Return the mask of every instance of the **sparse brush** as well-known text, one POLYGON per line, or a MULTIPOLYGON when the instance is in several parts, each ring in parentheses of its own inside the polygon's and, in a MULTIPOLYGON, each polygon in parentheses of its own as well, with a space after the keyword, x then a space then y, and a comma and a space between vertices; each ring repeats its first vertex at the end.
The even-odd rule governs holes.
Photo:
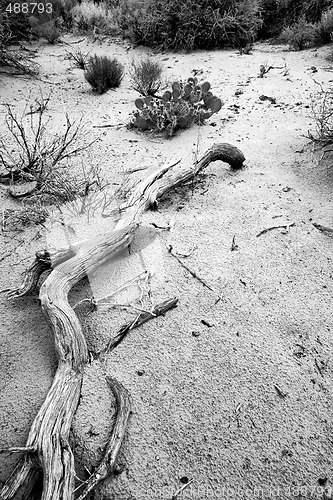
POLYGON ((72 10, 73 26, 78 32, 91 33, 97 28, 101 34, 111 35, 115 35, 119 33, 119 29, 116 21, 114 18, 113 11, 108 8, 107 4, 95 5, 97 4, 88 0, 75 6, 72 10))
POLYGON ((316 143, 325 148, 329 146, 333 145, 333 89, 325 90, 319 83, 320 89, 313 98, 312 103, 312 112, 315 122, 316 129, 314 133, 309 132, 309 138, 316 143))
MULTIPOLYGON (((38 73, 40 67, 33 60, 32 52, 24 52, 21 50, 16 50, 9 46, 15 39, 10 27, 9 21, 4 14, 0 10, 0 67, 4 66, 11 69, 9 72, 11 71, 15 74, 25 74, 34 75, 38 73)), ((0 6, 1 8, 1 1, 0 6)))
POLYGON ((211 93, 210 88, 210 82, 205 82, 200 85, 196 78, 190 78, 185 82, 173 82, 171 91, 166 91, 161 98, 148 97, 136 99, 135 104, 138 110, 133 113, 133 117, 129 125, 130 128, 136 128, 141 131, 151 131, 157 133, 162 133, 168 137, 173 136, 178 129, 185 129, 190 127, 194 123, 200 125, 204 123, 206 119, 210 118, 213 113, 217 113, 222 108, 222 101, 211 93))
POLYGON ((333 33, 333 8, 331 8, 322 13, 321 19, 317 26, 316 41, 316 45, 321 45, 326 44, 331 42, 331 36, 333 33))
POLYGON ((69 59, 73 61, 73 66, 83 70, 87 68, 86 67, 88 62, 90 52, 84 53, 81 49, 77 49, 70 52, 71 51, 66 51, 69 59))
POLYGON ((279 40, 283 43, 288 43, 290 47, 296 50, 300 51, 308 47, 315 46, 318 35, 318 26, 314 24, 310 23, 306 21, 305 17, 301 17, 297 22, 290 26, 285 27, 282 31, 279 40))
POLYGON ((46 220, 49 215, 48 209, 40 201, 36 201, 31 204, 25 205, 21 208, 17 209, 8 209, 4 210, 3 215, 3 231, 10 230, 22 230, 23 227, 27 227, 33 225, 42 225, 46 220))
POLYGON ((45 38, 50 44, 54 44, 58 41, 59 41, 61 33, 60 32, 56 25, 54 20, 51 20, 51 21, 40 24, 34 27, 32 30, 35 33, 41 38, 45 38))
POLYGON ((131 81, 133 89, 140 93, 141 95, 146 96, 153 96, 157 93, 160 88, 162 84, 162 74, 163 70, 162 65, 158 62, 156 62, 149 58, 147 58, 137 63, 133 60, 132 63, 132 70, 130 74, 131 81))
POLYGON ((96 91, 101 94, 110 89, 113 89, 119 87, 123 78, 124 72, 124 66, 115 58, 112 59, 106 56, 99 56, 95 55, 89 59, 84 75, 86 80, 92 87, 96 91))
POLYGON ((6 104, 7 114, 5 122, 7 127, 7 137, 0 137, 0 182, 12 183, 12 186, 9 191, 12 196, 18 197, 16 186, 22 182, 28 183, 29 188, 25 190, 25 194, 42 195, 47 195, 61 202, 82 194, 83 185, 71 167, 70 160, 81 152, 90 147, 93 142, 86 139, 89 132, 85 128, 82 118, 77 122, 71 121, 66 114, 65 129, 62 133, 51 134, 49 120, 45 119, 45 106, 41 106, 35 111, 33 105, 26 107, 34 112, 24 112, 22 116, 17 116, 11 106, 6 104))

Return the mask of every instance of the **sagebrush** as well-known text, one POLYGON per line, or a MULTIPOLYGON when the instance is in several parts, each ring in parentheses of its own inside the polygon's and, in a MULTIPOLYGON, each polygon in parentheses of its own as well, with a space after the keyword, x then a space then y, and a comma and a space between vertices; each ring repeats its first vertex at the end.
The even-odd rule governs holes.
POLYGON ((95 56, 90 57, 84 73, 85 78, 94 90, 101 94, 110 89, 113 89, 119 87, 122 81, 124 74, 124 66, 115 58, 110 58, 106 56, 99 56, 95 55, 95 56))

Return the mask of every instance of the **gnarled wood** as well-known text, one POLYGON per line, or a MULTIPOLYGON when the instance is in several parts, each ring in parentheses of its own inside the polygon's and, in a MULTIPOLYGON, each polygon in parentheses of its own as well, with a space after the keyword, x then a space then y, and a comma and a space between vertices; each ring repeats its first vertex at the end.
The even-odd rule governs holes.
MULTIPOLYGON (((139 225, 141 214, 171 189, 189 180, 213 161, 220 160, 230 164, 231 168, 237 169, 242 166, 245 159, 242 153, 236 148, 228 144, 216 144, 208 150, 201 160, 193 166, 182 168, 178 165, 180 160, 171 163, 159 169, 133 188, 126 203, 121 208, 122 216, 114 229, 96 237, 78 242, 51 255, 47 252, 37 254, 37 258, 25 275, 23 284, 6 295, 10 299, 25 295, 35 288, 39 277, 43 270, 52 268, 52 271, 40 288, 39 296, 42 308, 50 324, 55 336, 55 343, 58 359, 58 367, 50 390, 31 427, 25 448, 31 450, 23 455, 14 471, 1 490, 0 499, 5 500, 12 498, 25 484, 29 491, 41 470, 43 475, 43 487, 42 500, 72 500, 74 496, 74 460, 72 451, 69 445, 69 434, 71 423, 79 401, 84 367, 88 360, 88 351, 79 320, 68 302, 68 292, 83 276, 93 271, 117 252, 129 245, 139 225)), ((117 382, 113 381, 112 386, 118 402, 120 415, 100 467, 96 470, 81 497, 95 486, 101 477, 106 477, 107 473, 113 468, 125 429, 129 413, 129 401, 117 382)))
POLYGON ((77 500, 82 500, 104 479, 112 473, 115 467, 118 453, 125 434, 127 424, 131 411, 131 402, 129 393, 115 378, 107 377, 109 385, 114 394, 116 400, 117 410, 116 420, 113 429, 111 436, 105 450, 103 459, 97 468, 88 480, 83 492, 82 492, 77 500))

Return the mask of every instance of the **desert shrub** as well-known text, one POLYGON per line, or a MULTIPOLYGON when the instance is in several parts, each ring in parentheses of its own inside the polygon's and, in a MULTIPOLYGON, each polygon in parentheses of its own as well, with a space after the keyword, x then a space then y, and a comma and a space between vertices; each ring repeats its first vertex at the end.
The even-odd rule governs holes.
POLYGON ((68 30, 72 29, 73 23, 73 17, 72 10, 78 2, 78 0, 52 0, 52 17, 56 20, 56 24, 61 27, 68 30))
POLYGON ((260 4, 262 13, 262 19, 263 23, 258 35, 263 38, 274 37, 278 36, 282 31, 285 28, 293 25, 303 18, 309 23, 317 23, 321 21, 321 18, 324 11, 332 7, 332 3, 331 0, 307 0, 306 2, 303 0, 260 0, 260 4))
POLYGON ((227 45, 238 46, 244 46, 254 40, 257 31, 261 23, 259 4, 257 0, 185 0, 181 2, 177 0, 156 0, 147 5, 144 9, 129 18, 125 16, 128 24, 127 29, 123 22, 122 26, 126 34, 132 37, 136 43, 163 49, 182 49, 191 50, 197 48, 207 48, 222 47, 227 45))
MULTIPOLYGON (((26 53, 8 46, 15 40, 18 35, 17 30, 15 35, 12 30, 13 17, 9 22, 9 17, 5 11, 6 10, 0 10, 0 67, 11 67, 14 73, 23 74, 28 74, 33 75, 38 73, 39 67, 34 61, 31 53, 26 53)), ((0 1, 0 8, 6 4, 0 1)))
POLYGON ((331 42, 331 36, 333 33, 333 8, 323 12, 320 20, 317 24, 316 37, 316 44, 319 45, 326 44, 331 42))
POLYGON ((130 76, 133 89, 137 91, 144 96, 152 96, 156 94, 160 88, 162 84, 162 75, 163 69, 161 64, 150 59, 151 58, 147 58, 136 63, 132 60, 132 70, 130 76))
POLYGON ((290 47, 296 50, 302 50, 310 46, 315 46, 318 35, 318 27, 314 24, 307 22, 303 16, 301 19, 291 26, 288 26, 282 30, 280 37, 280 41, 284 43, 288 43, 290 47))
POLYGON ((308 1, 300 0, 282 0, 281 5, 285 10, 286 21, 290 24, 294 23, 303 17, 310 23, 315 23, 320 21, 322 13, 324 10, 330 7, 332 2, 329 0, 306 0, 308 1))
POLYGON ((320 85, 320 90, 312 97, 312 114, 315 124, 315 132, 308 133, 311 140, 323 147, 330 146, 333 144, 333 88, 325 89, 320 85))
POLYGON ((27 14, 23 14, 22 12, 14 12, 12 5, 14 4, 8 5, 10 4, 9 0, 0 0, 0 42, 3 34, 6 41, 15 42, 22 39, 27 38, 27 14))
POLYGON ((123 35, 127 36, 134 41, 135 40, 140 38, 140 24, 139 20, 141 16, 145 16, 147 11, 148 3, 146 0, 139 0, 135 1, 127 0, 116 0, 114 3, 113 0, 106 0, 108 6, 110 2, 113 2, 111 6, 113 18, 115 23, 119 28, 123 35), (136 33, 137 29, 136 28, 138 24, 138 33, 136 33))
POLYGON ((35 196, 40 196, 54 203, 69 201, 85 194, 86 188, 85 176, 79 175, 73 170, 71 161, 80 153, 90 147, 95 140, 89 140, 90 131, 86 127, 82 119, 73 122, 66 114, 65 121, 65 127, 63 131, 58 133, 51 133, 49 120, 45 116, 49 97, 45 100, 41 95, 41 99, 27 106, 22 115, 16 114, 11 105, 7 104, 5 123, 7 130, 7 134, 0 137, 0 168, 1 172, 0 181, 16 185, 22 182, 29 183, 29 193, 35 196))
POLYGON ((89 54, 90 52, 85 53, 80 49, 75 49, 72 51, 66 51, 67 53, 67 58, 73 61, 73 66, 83 70, 86 69, 89 58, 89 54))
POLYGON ((104 6, 98 5, 91 1, 85 1, 80 4, 75 6, 72 10, 73 28, 80 32, 92 32, 97 29, 102 33, 107 34, 115 34, 119 32, 119 28, 118 28, 111 10, 104 6))
POLYGON ((201 125, 207 119, 220 110, 222 106, 222 101, 211 93, 209 81, 199 85, 196 78, 190 78, 185 82, 174 82, 170 91, 166 91, 161 98, 156 98, 149 96, 137 99, 135 103, 137 110, 133 114, 131 122, 130 120, 129 128, 136 128, 141 131, 152 131, 156 133, 162 133, 168 137, 173 136, 178 129, 185 129, 190 127, 193 123, 201 125))
POLYGON ((33 28, 32 29, 33 32, 37 34, 39 38, 45 38, 49 43, 53 44, 59 40, 60 38, 60 31, 56 25, 54 20, 50 20, 49 22, 45 22, 41 24, 39 24, 33 28))
POLYGON ((92 87, 96 91, 101 94, 109 90, 120 86, 124 73, 124 66, 115 58, 112 59, 106 56, 99 56, 95 55, 89 59, 84 75, 86 80, 92 87))

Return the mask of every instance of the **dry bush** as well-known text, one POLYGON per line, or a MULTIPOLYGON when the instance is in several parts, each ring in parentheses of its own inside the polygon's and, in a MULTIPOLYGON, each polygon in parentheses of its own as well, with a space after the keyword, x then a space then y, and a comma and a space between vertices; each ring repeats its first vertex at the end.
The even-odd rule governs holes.
POLYGON ((333 32, 333 8, 331 8, 322 13, 321 19, 317 26, 317 35, 316 39, 317 45, 325 44, 330 43, 332 38, 333 32))
POLYGON ((76 31, 87 33, 91 33, 97 30, 102 34, 114 35, 119 33, 119 29, 112 10, 108 9, 107 5, 97 5, 92 1, 87 0, 83 2, 72 9, 73 26, 76 31))
POLYGON ((319 145, 325 148, 333 144, 333 88, 326 90, 319 84, 320 89, 313 98, 312 103, 312 112, 315 122, 315 132, 313 133, 309 132, 309 138, 319 145))
POLYGON ((46 106, 44 100, 41 106, 29 105, 21 116, 16 115, 11 106, 6 104, 7 112, 6 119, 7 137, 0 137, 0 181, 15 185, 25 181, 31 185, 31 194, 39 196, 43 195, 56 202, 64 202, 85 194, 86 184, 85 179, 79 176, 73 167, 72 161, 74 157, 91 146, 94 141, 88 138, 89 132, 85 127, 82 118, 76 122, 69 119, 67 114, 65 118, 65 130, 61 133, 51 134, 49 120, 45 119, 46 106))
POLYGON ((36 33, 36 35, 40 38, 45 38, 50 44, 54 44, 58 41, 59 41, 61 33, 56 24, 54 20, 50 20, 50 21, 40 24, 39 24, 32 29, 32 32, 36 33))
POLYGON ((134 90, 135 90, 144 96, 153 96, 157 93, 160 88, 162 84, 162 77, 163 69, 161 64, 152 60, 149 57, 136 63, 132 60, 132 70, 130 74, 131 83, 134 90))
MULTIPOLYGON (((0 10, 0 67, 10 68, 9 71, 18 74, 25 74, 34 75, 38 73, 39 69, 39 65, 33 61, 33 52, 24 51, 15 49, 10 46, 16 39, 20 32, 17 30, 21 29, 21 24, 14 24, 14 20, 8 16, 6 12, 0 10)), ((5 3, 0 0, 0 9, 4 7, 5 3)))
POLYGON ((299 51, 304 49, 315 45, 318 35, 318 28, 316 24, 310 23, 306 21, 305 17, 303 17, 297 21, 297 22, 290 26, 285 27, 282 31, 279 40, 283 43, 288 43, 290 47, 294 49, 299 51))
POLYGON ((83 70, 86 69, 87 64, 89 59, 89 56, 90 52, 85 53, 79 48, 80 49, 75 49, 72 51, 66 51, 68 59, 73 61, 73 66, 83 70))
POLYGON ((137 13, 124 16, 121 22, 126 35, 130 36, 136 43, 168 50, 179 49, 192 50, 198 48, 210 48, 223 47, 228 45, 243 47, 255 39, 257 31, 261 24, 260 9, 258 0, 185 0, 181 2, 177 0, 155 0, 154 2, 150 2, 137 13))
POLYGON ((92 87, 96 91, 101 94, 110 89, 113 89, 120 86, 124 73, 124 66, 115 58, 112 59, 106 56, 98 56, 96 55, 90 58, 84 74, 87 81, 92 87))

